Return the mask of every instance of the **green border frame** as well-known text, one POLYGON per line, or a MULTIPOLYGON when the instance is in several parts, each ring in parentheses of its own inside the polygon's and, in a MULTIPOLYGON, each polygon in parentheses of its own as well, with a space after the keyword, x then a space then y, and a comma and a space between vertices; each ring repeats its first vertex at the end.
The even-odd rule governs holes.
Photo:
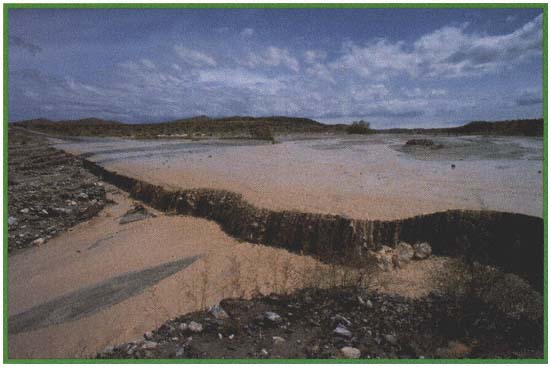
POLYGON ((3 364, 44 364, 48 363, 65 364, 125 364, 129 363, 150 364, 206 364, 210 363, 225 364, 319 364, 323 363, 340 364, 505 364, 548 364, 548 314, 547 310, 548 290, 548 220, 547 216, 548 162, 548 118, 548 3, 309 3, 305 4, 297 3, 159 3, 29 3, 22 4, 12 3, 4 3, 3 10, 3 76, 4 80, 3 87, 3 155, 3 198, 4 202, 3 213, 4 217, 3 228, 3 283, 3 364), (413 9, 423 8, 446 9, 463 9, 468 8, 493 9, 514 8, 519 9, 534 8, 543 9, 543 43, 542 48, 543 74, 542 93, 543 91, 544 144, 543 175, 544 261, 544 357, 540 359, 377 359, 369 360, 327 359, 157 359, 139 360, 117 359, 102 360, 96 359, 9 359, 8 354, 8 304, 7 293, 8 271, 8 227, 7 223, 8 211, 8 172, 7 167, 8 155, 8 14, 10 9, 145 9, 335 9, 339 8, 350 9, 380 8, 413 9))

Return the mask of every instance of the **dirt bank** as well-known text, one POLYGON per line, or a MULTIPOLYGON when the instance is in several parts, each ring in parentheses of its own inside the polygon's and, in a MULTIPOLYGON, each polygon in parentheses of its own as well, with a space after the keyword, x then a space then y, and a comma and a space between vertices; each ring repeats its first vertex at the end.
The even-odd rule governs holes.
POLYGON ((297 253, 313 255, 326 261, 343 263, 358 262, 365 258, 368 250, 376 249, 383 245, 393 246, 401 240, 411 243, 426 241, 432 245, 435 254, 449 256, 464 256, 472 260, 497 266, 504 271, 517 274, 525 278, 537 289, 543 290, 543 219, 535 217, 502 212, 453 210, 397 220, 382 221, 358 220, 342 216, 271 210, 256 207, 243 199, 242 195, 222 190, 199 189, 195 190, 172 190, 107 170, 94 162, 84 158, 85 167, 103 179, 131 193, 134 198, 141 200, 162 211, 196 216, 216 221, 226 233, 243 240, 284 248, 297 253))

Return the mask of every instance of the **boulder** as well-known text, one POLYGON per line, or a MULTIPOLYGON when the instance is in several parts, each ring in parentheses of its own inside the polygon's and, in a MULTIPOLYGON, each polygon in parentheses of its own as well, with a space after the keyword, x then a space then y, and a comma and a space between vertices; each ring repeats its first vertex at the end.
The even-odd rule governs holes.
POLYGON ((414 254, 413 258, 417 260, 420 260, 425 259, 431 256, 432 252, 432 248, 431 247, 428 243, 424 242, 420 243, 418 243, 413 245, 414 254))

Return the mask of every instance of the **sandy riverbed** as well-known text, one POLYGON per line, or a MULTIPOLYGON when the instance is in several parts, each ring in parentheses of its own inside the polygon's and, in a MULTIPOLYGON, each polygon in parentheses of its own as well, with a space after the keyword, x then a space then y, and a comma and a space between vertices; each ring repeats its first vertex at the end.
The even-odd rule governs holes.
MULTIPOLYGON (((256 294, 287 293, 299 288, 356 284, 362 275, 357 269, 349 269, 322 264, 313 258, 290 253, 284 250, 237 241, 223 233, 217 224, 201 219, 182 216, 167 216, 157 212, 158 217, 121 225, 118 220, 133 204, 126 195, 111 187, 109 196, 117 202, 103 210, 97 217, 73 227, 70 231, 55 238, 42 247, 32 248, 10 257, 8 270, 9 328, 9 358, 73 358, 93 356, 107 346, 142 338, 144 332, 156 328, 170 318, 209 307, 228 297, 250 297, 256 294)), ((435 287, 450 260, 434 257, 392 272, 371 273, 368 278, 362 278, 370 288, 386 293, 414 297, 424 296, 435 287)))
POLYGON ((375 135, 363 137, 335 136, 312 139, 283 138, 278 145, 247 141, 144 141, 113 139, 85 139, 69 142, 58 141, 58 147, 73 153, 85 153, 91 159, 110 169, 157 184, 175 188, 218 188, 242 193, 247 200, 259 206, 279 210, 295 209, 300 211, 339 214, 368 219, 393 219, 451 209, 483 209, 521 213, 541 217, 543 200, 542 151, 542 139, 517 137, 429 137, 444 145, 442 149, 403 149, 404 142, 415 136, 397 135, 375 135))

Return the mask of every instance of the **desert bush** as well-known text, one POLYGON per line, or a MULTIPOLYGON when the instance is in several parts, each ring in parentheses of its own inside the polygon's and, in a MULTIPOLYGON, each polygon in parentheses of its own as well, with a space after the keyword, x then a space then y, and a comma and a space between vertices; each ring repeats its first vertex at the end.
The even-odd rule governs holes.
POLYGON ((359 120, 361 121, 354 121, 351 125, 347 127, 347 133, 352 134, 369 134, 373 133, 373 131, 370 127, 370 123, 363 120, 359 120))

